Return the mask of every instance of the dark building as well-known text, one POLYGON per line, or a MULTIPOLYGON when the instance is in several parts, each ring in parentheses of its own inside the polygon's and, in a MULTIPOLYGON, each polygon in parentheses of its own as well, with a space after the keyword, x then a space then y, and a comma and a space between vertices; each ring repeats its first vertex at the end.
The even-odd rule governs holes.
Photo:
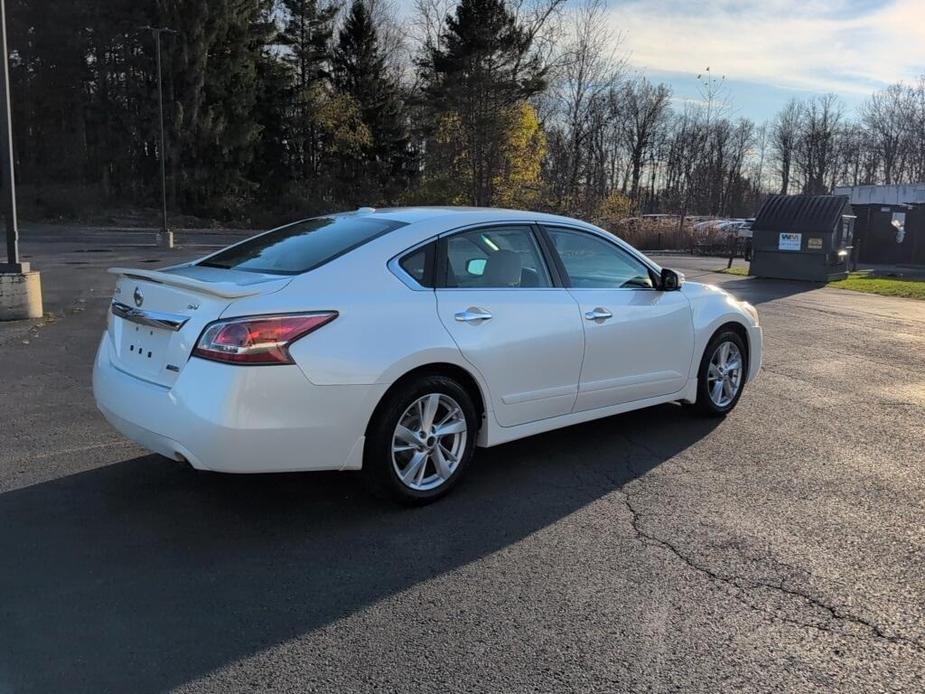
POLYGON ((855 227, 855 243, 857 247, 857 259, 861 262, 891 264, 925 264, 925 183, 905 185, 836 187, 834 193, 848 196, 857 219, 855 227))
POLYGON ((768 198, 762 206, 752 226, 752 257, 749 274, 763 277, 817 281, 823 282, 846 277, 854 218, 850 213, 847 196, 776 195, 768 198))

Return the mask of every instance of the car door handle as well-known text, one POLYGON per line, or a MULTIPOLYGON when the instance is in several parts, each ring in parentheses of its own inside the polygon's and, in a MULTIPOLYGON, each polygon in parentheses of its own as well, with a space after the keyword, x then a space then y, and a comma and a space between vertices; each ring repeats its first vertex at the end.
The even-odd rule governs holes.
POLYGON ((599 307, 585 313, 585 318, 588 320, 605 320, 612 318, 613 314, 605 308, 599 307))
POLYGON ((472 322, 476 323, 488 320, 492 318, 492 314, 486 310, 476 307, 470 307, 466 310, 455 314, 455 320, 461 322, 472 322))

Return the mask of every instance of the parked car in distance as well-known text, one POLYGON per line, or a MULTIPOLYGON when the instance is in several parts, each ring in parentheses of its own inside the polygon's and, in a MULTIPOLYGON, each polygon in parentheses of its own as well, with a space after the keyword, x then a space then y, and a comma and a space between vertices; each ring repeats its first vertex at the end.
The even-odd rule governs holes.
POLYGON ((727 233, 738 238, 751 238, 751 228, 755 218, 749 218, 747 219, 711 219, 698 222, 693 225, 694 230, 702 233, 712 231, 727 233))
POLYGON ((751 251, 752 226, 754 219, 711 219, 695 223, 692 227, 696 234, 696 239, 691 248, 693 254, 709 256, 741 256, 750 261, 751 251))
POLYGON ((490 446, 574 424, 671 401, 690 403, 709 415, 726 415, 762 364, 762 334, 756 309, 715 287, 685 281, 681 274, 663 268, 606 231, 574 219, 531 212, 472 208, 367 209, 303 220, 248 239, 198 260, 160 270, 113 268, 119 279, 94 365, 93 388, 100 411, 118 431, 148 449, 199 469, 235 473, 320 470, 360 470, 374 490, 406 503, 426 503, 448 492, 466 471, 476 446, 490 446))
POLYGON ((754 218, 750 219, 743 219, 731 220, 720 226, 721 230, 731 233, 738 239, 752 239, 752 226, 754 218))

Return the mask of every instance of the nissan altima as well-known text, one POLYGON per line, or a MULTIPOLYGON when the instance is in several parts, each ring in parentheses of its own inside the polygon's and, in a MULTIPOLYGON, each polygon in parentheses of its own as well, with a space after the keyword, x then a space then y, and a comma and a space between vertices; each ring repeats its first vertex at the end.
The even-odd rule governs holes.
POLYGON ((411 504, 432 501, 449 491, 464 475, 475 450, 570 425, 671 401, 690 404, 707 415, 721 416, 733 409, 762 362, 762 334, 756 309, 716 287, 684 281, 683 275, 659 266, 614 235, 582 221, 540 213, 478 208, 365 209, 304 220, 247 239, 199 260, 159 270, 112 268, 118 280, 94 367, 93 388, 99 409, 115 429, 145 448, 202 470, 238 473, 321 470, 360 470, 374 491, 411 504))

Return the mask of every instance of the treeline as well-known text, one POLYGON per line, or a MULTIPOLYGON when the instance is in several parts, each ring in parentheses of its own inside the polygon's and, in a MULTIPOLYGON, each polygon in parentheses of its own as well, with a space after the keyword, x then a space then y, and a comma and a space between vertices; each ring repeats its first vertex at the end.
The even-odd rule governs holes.
POLYGON ((828 95, 803 102, 793 100, 784 107, 770 126, 770 150, 777 168, 780 192, 824 192, 837 185, 859 185, 925 182, 925 75, 914 85, 896 83, 874 94, 862 104, 855 119, 846 117, 845 109, 836 97, 828 95))
POLYGON ((149 4, 126 0, 8 0, 14 130, 21 207, 33 215, 77 217, 102 209, 153 207, 159 198, 159 158, 167 161, 169 205, 174 212, 262 224, 289 217, 362 205, 463 204, 528 207, 579 215, 607 225, 639 212, 750 216, 768 192, 825 192, 835 184, 925 180, 925 78, 914 85, 897 84, 873 95, 854 118, 833 95, 790 102, 772 122, 761 124, 735 117, 722 80, 704 70, 700 102, 675 105, 669 88, 628 70, 615 35, 608 33, 603 0, 422 0, 400 21, 383 0, 161 0, 149 4), (159 151, 155 48, 150 26, 173 29, 161 36, 167 137, 166 152, 159 151))

